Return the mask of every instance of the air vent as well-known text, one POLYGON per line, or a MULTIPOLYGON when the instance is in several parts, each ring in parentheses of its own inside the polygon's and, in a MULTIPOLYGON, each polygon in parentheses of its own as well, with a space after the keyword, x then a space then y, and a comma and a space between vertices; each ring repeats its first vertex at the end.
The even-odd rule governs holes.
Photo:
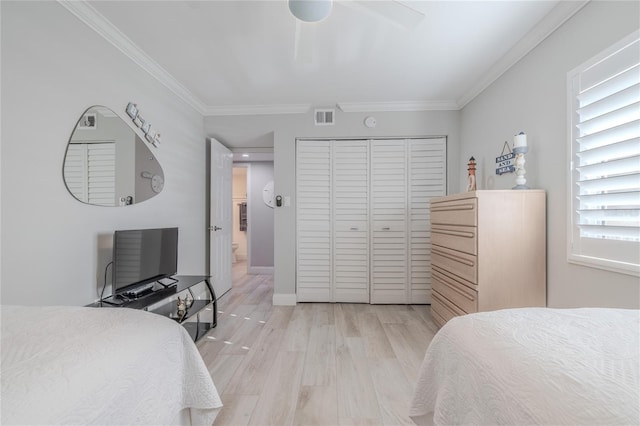
POLYGON ((331 125, 335 125, 335 109, 315 109, 315 126, 331 125))

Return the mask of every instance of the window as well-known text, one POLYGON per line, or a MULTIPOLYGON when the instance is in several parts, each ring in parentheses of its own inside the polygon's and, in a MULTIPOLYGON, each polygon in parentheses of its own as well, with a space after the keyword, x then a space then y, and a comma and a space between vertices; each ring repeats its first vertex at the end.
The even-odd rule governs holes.
POLYGON ((568 74, 570 152, 569 231, 568 260, 572 262, 640 276, 640 31, 637 31, 568 74))

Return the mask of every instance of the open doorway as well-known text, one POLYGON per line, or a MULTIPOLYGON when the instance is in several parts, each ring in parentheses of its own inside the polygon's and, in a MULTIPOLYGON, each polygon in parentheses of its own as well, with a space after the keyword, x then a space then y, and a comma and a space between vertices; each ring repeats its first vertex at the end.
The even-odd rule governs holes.
POLYGON ((254 275, 273 274, 274 264, 274 196, 273 192, 274 166, 273 161, 249 161, 245 160, 233 164, 232 198, 233 212, 232 256, 233 284, 242 283, 247 275, 254 275))
POLYGON ((248 241, 248 237, 247 233, 248 223, 247 188, 247 177, 249 168, 249 164, 234 164, 233 168, 232 189, 233 222, 232 245, 232 266, 234 282, 239 275, 246 275, 247 271, 248 241))

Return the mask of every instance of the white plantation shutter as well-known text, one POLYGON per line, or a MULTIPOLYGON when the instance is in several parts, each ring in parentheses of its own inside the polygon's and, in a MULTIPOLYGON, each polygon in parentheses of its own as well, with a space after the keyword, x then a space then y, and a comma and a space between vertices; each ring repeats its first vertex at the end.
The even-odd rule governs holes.
POLYGON ((638 31, 568 74, 571 131, 570 228, 569 260, 575 262, 633 274, 640 274, 640 47, 639 32, 638 31))

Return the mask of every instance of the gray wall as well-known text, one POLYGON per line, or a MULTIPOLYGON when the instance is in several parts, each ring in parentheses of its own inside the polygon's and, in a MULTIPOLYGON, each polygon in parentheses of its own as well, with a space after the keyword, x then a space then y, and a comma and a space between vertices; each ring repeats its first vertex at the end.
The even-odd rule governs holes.
POLYGON ((266 205, 263 200, 263 189, 266 184, 274 179, 274 167, 273 162, 251 162, 248 176, 248 204, 250 249, 248 269, 250 273, 252 268, 272 268, 274 265, 274 210, 266 205))
MULTIPOLYGON (((472 154, 478 161, 478 182, 481 189, 503 189, 515 186, 515 176, 511 174, 495 176, 495 157, 499 155, 505 140, 513 141, 513 135, 521 130, 527 132, 530 151, 526 156, 527 184, 533 188, 541 188, 547 190, 547 219, 548 305, 552 307, 570 307, 591 306, 640 308, 640 286, 637 277, 571 264, 567 260, 568 149, 566 73, 640 27, 639 2, 605 2, 595 1, 590 3, 462 110, 461 144, 459 164, 463 165, 472 154)), ((460 190, 464 190, 465 168, 459 167, 460 190)))
POLYGON ((115 229, 147 228, 177 226, 180 230, 178 273, 201 274, 205 271, 205 147, 202 116, 185 105, 174 95, 56 2, 1 2, 2 101, 1 158, 2 227, 1 302, 8 304, 45 305, 83 305, 95 300, 102 284, 104 265, 111 260, 111 236, 115 229), (164 191, 150 200, 128 207, 98 207, 80 203, 69 194, 63 181, 62 168, 67 143, 80 115, 87 107, 98 104, 108 107, 126 119, 125 108, 129 101, 136 101, 143 114, 163 136, 161 148, 153 150, 164 171, 166 182, 164 191))
POLYGON ((212 117, 205 117, 205 131, 208 137, 214 137, 226 145, 235 148, 269 146, 273 140, 274 154, 274 178, 276 194, 292 197, 291 207, 275 208, 274 303, 291 303, 295 301, 295 263, 296 241, 295 208, 295 138, 345 138, 447 136, 448 162, 448 184, 455 192, 459 185, 459 172, 460 168, 458 147, 459 139, 459 111, 451 111, 364 113, 344 113, 337 110, 335 126, 314 126, 313 111, 306 114, 212 117), (379 124, 373 129, 366 128, 363 123, 365 116, 373 115, 379 124))

